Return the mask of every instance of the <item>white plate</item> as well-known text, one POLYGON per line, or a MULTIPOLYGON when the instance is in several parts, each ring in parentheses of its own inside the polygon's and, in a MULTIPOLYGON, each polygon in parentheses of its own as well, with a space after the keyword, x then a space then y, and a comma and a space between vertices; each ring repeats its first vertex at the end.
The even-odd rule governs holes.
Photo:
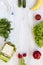
MULTIPOLYGON (((10 5, 8 6, 9 7, 11 6, 11 10, 10 10, 10 13, 8 12, 5 3, 2 3, 2 0, 0 4, 0 18, 6 17, 7 18, 13 22, 11 23, 13 28, 14 28, 13 31, 11 33, 10 36, 8 40, 10 40, 12 43, 15 44, 17 48, 17 53, 16 54, 14 54, 13 58, 8 63, 5 63, 0 60, 0 63, 1 65, 18 65, 17 53, 21 52, 20 53, 23 53, 26 52, 27 53, 27 57, 25 58, 26 65, 43 65, 43 57, 42 56, 40 60, 35 60, 35 59, 33 59, 32 54, 34 52, 34 50, 38 50, 42 52, 42 55, 43 55, 43 48, 40 49, 37 45, 35 44, 34 39, 33 39, 32 28, 34 24, 36 24, 36 21, 34 20, 34 16, 36 13, 40 13, 42 15, 42 19, 43 19, 43 4, 42 7, 38 10, 37 11, 31 11, 31 10, 29 10, 29 7, 31 7, 36 2, 32 0, 29 1, 29 0, 27 0, 27 7, 26 8, 23 8, 21 7, 21 8, 18 8, 18 6, 17 6, 17 0, 14 0, 12 1, 12 0, 9 1, 9 0, 8 1, 10 5), (14 12, 14 15, 11 15, 12 10, 14 12), (32 2, 34 2, 32 3, 32 2)), ((3 40, 0 38, 0 41, 3 40)), ((2 42, 2 43, 4 43, 2 42)), ((3 0, 4 1, 4 0, 3 0)), ((0 44, 1 44, 1 43, 0 44)))

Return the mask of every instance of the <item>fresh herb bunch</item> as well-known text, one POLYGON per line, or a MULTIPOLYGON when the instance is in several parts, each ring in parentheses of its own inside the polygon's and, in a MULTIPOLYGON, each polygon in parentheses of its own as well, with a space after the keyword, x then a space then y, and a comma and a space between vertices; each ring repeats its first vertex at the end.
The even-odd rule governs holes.
POLYGON ((2 18, 1 20, 0 18, 0 36, 4 37, 4 38, 6 42, 7 37, 8 38, 11 31, 12 30, 10 20, 9 22, 6 18, 2 18))

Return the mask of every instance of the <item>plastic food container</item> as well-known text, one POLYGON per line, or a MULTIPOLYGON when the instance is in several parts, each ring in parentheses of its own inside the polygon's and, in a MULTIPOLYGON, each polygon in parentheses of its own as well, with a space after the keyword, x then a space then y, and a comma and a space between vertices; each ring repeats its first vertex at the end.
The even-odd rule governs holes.
POLYGON ((10 42, 6 42, 2 48, 0 52, 0 59, 1 59, 6 62, 8 62, 11 58, 16 50, 15 49, 15 45, 10 42))

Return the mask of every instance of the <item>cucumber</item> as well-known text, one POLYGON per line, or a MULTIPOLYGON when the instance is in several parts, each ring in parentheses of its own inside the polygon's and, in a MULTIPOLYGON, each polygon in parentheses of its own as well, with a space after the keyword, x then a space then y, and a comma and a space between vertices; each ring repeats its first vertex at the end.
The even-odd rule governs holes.
POLYGON ((6 62, 10 61, 8 60, 10 59, 2 55, 0 55, 0 59, 6 62))
POLYGON ((21 0, 18 0, 18 7, 21 7, 21 0))
POLYGON ((26 0, 23 0, 22 5, 24 9, 26 6, 26 0))

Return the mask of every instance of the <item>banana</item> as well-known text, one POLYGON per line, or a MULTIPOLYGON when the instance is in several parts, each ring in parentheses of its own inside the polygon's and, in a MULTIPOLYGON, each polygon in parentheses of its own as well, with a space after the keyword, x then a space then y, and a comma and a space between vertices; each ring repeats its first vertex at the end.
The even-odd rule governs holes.
POLYGON ((40 8, 42 4, 43 0, 37 0, 36 4, 31 8, 29 9, 33 10, 36 10, 40 8))

